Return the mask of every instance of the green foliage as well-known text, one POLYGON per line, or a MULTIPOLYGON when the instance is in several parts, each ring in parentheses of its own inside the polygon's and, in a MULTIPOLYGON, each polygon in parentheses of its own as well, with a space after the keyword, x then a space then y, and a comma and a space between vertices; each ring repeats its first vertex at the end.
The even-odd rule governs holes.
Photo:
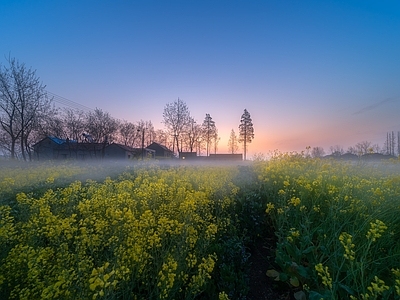
POLYGON ((400 220, 398 199, 400 195, 398 172, 391 173, 372 165, 357 165, 332 161, 306 158, 297 154, 276 156, 267 162, 261 162, 256 165, 266 202, 265 206, 267 215, 276 231, 277 239, 276 262, 280 270, 267 273, 273 278, 294 283, 307 292, 310 299, 381 299, 398 298, 399 281, 396 274, 400 266, 400 220))
MULTIPOLYGON (((211 299, 226 298, 229 292, 234 297, 246 293, 245 270, 247 256, 243 236, 237 236, 239 223, 236 216, 235 198, 239 188, 231 182, 238 170, 233 167, 220 168, 182 167, 160 168, 156 165, 137 165, 115 179, 107 178, 102 182, 88 181, 75 181, 62 188, 49 188, 39 193, 16 193, 13 209, 8 205, 0 205, 0 299, 99 299, 211 299)), ((36 174, 46 173, 39 178, 48 177, 48 169, 31 169, 36 174)), ((62 177, 53 170, 54 179, 62 177)), ((18 191, 18 187, 12 186, 13 191, 18 191)))

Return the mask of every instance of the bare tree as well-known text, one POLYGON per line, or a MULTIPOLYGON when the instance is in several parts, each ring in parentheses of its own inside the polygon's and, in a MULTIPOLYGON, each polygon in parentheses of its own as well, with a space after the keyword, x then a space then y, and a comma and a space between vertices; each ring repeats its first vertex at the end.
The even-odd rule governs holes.
POLYGON ((115 134, 117 133, 118 125, 117 121, 107 112, 103 112, 101 109, 97 108, 92 112, 88 112, 86 115, 85 130, 87 134, 86 137, 90 136, 89 141, 98 142, 96 143, 112 142, 115 134))
POLYGON ((178 152, 181 152, 181 148, 180 144, 181 140, 181 137, 190 121, 190 115, 189 110, 185 102, 178 98, 178 100, 167 104, 164 109, 163 116, 163 122, 169 132, 173 137, 173 152, 175 152, 175 145, 178 152))
POLYGON ((215 123, 210 115, 211 114, 206 114, 206 116, 204 120, 202 125, 203 137, 206 144, 206 155, 209 156, 209 152, 210 146, 215 135, 217 130, 215 124, 215 123))
POLYGON ((248 109, 244 109, 244 113, 242 115, 239 127, 239 142, 243 142, 244 144, 244 160, 246 160, 247 146, 248 143, 251 143, 254 138, 254 129, 252 121, 250 114, 247 110, 248 109))
POLYGON ((358 155, 362 155, 373 152, 370 150, 372 150, 371 146, 371 142, 367 141, 364 141, 357 143, 355 146, 358 155))
POLYGON ((154 140, 155 138, 155 130, 153 125, 151 121, 146 121, 145 124, 145 128, 146 128, 145 132, 145 136, 146 146, 150 145, 154 140))
POLYGON ((64 137, 77 142, 82 142, 86 139, 82 136, 86 129, 86 117, 84 112, 80 110, 64 109, 62 113, 62 119, 64 127, 64 137))
POLYGON ((136 125, 130 122, 124 120, 120 123, 119 128, 119 136, 118 141, 126 146, 134 147, 136 142, 138 138, 137 128, 136 125))
POLYGON ((228 147, 229 151, 231 154, 235 154, 238 150, 238 139, 234 130, 235 129, 232 129, 230 135, 230 137, 228 143, 228 147))
POLYGON ((220 140, 220 138, 218 134, 218 129, 216 129, 214 134, 213 137, 212 141, 214 148, 214 154, 216 154, 218 149, 218 145, 220 140))
POLYGON ((161 129, 159 129, 155 131, 155 136, 153 142, 155 142, 168 147, 171 144, 168 133, 161 129))
POLYGON ((325 155, 325 151, 324 151, 323 147, 313 147, 311 151, 311 156, 314 158, 320 158, 324 156, 325 155))
POLYGON ((331 155, 336 156, 340 156, 344 154, 344 151, 342 147, 343 146, 337 145, 333 146, 331 146, 330 149, 331 155))
POLYGON ((186 130, 186 147, 187 151, 191 152, 195 152, 197 148, 197 144, 201 138, 202 134, 202 130, 200 125, 196 123, 196 121, 191 117, 190 116, 190 120, 186 130))
POLYGON ((15 58, 8 58, 9 67, 0 66, 0 125, 2 130, 8 137, 7 139, 10 144, 8 148, 12 159, 16 158, 16 145, 19 140, 19 149, 24 160, 27 160, 27 149, 26 144, 33 129, 40 120, 41 115, 51 108, 51 101, 47 96, 44 86, 36 75, 36 71, 31 69, 26 68, 24 64, 19 63, 15 58))

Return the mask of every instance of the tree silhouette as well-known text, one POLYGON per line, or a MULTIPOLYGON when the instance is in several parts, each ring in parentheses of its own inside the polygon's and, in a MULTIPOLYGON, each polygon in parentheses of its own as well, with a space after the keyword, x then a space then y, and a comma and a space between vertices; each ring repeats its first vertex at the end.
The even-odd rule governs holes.
POLYGON ((229 151, 231 154, 235 154, 237 152, 238 148, 238 137, 237 137, 235 132, 232 128, 230 135, 230 137, 228 143, 228 147, 229 151))
POLYGON ((204 120, 202 125, 203 131, 203 136, 206 143, 206 150, 207 156, 209 155, 209 151, 211 142, 215 137, 217 134, 217 130, 215 124, 215 123, 210 115, 211 114, 206 114, 206 116, 204 120))
POLYGON ((247 110, 248 109, 244 109, 244 112, 241 117, 239 128, 239 142, 243 142, 244 156, 244 160, 246 160, 247 146, 248 143, 251 143, 254 138, 254 130, 252 120, 250 114, 247 110))
POLYGON ((40 81, 39 77, 36 76, 36 71, 26 68, 24 64, 19 63, 15 58, 8 58, 9 67, 0 65, 0 123, 2 134, 9 143, 10 154, 12 159, 16 158, 16 148, 18 140, 23 160, 27 159, 26 154, 30 154, 27 144, 30 136, 35 128, 39 126, 38 123, 42 121, 47 113, 51 108, 51 101, 47 96, 44 85, 40 81))
POLYGON ((181 152, 179 141, 181 136, 184 132, 190 122, 190 115, 189 110, 185 102, 178 98, 178 100, 167 104, 164 109, 163 116, 163 122, 167 128, 167 129, 173 137, 173 152, 175 152, 175 144, 178 152, 181 152))

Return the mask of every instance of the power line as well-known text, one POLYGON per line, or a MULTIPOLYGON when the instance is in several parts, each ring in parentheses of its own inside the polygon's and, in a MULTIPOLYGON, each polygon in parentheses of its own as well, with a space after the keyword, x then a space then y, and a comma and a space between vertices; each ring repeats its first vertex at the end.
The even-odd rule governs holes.
POLYGON ((78 103, 61 96, 58 95, 48 91, 46 91, 49 96, 53 97, 54 102, 56 102, 61 105, 70 107, 76 109, 86 111, 93 111, 93 109, 84 105, 78 103))

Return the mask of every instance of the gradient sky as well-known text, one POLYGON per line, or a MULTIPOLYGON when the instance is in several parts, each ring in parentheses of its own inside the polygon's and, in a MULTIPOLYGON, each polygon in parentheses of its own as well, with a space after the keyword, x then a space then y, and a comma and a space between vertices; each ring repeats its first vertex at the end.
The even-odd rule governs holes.
POLYGON ((117 118, 130 121, 151 120, 156 129, 163 129, 162 116, 165 105, 179 98, 186 102, 193 117, 201 124, 207 112, 212 115, 221 137, 218 153, 225 153, 231 128, 238 132, 239 119, 246 107, 254 122, 255 138, 249 149, 249 154, 264 153, 277 149, 281 151, 302 151, 308 146, 321 146, 329 154, 329 146, 340 145, 345 149, 365 140, 383 145, 388 131, 400 131, 400 1, 277 1, 223 1, 217 0, 151 1, 84 1, 15 1, 1 0, 0 5, 0 63, 5 64, 9 55, 37 70, 37 74, 51 92, 91 108, 100 108, 117 118))

